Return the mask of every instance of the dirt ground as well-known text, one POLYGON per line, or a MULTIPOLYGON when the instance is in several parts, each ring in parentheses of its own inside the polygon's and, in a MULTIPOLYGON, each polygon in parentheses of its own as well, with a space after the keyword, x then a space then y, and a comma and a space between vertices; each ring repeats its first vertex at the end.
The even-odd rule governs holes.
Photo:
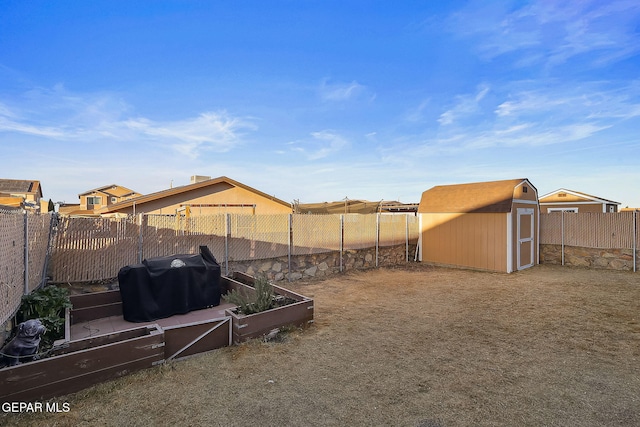
POLYGON ((511 275, 437 268, 414 265, 408 268, 379 269, 290 284, 290 288, 315 299, 315 324, 306 330, 289 332, 274 342, 256 341, 175 362, 103 384, 56 401, 69 404, 69 413, 0 415, 0 424, 50 426, 148 426, 152 425, 223 426, 503 426, 640 426, 640 273, 589 270, 542 265, 511 275))

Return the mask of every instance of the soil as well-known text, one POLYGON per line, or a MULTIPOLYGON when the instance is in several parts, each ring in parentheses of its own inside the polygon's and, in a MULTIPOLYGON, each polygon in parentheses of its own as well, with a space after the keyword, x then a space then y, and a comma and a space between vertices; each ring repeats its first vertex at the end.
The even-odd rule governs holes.
POLYGON ((0 414, 0 424, 15 426, 117 426, 181 425, 258 426, 376 426, 381 425, 430 427, 461 426, 638 426, 640 417, 640 273, 582 269, 543 265, 507 275, 503 274, 427 267, 414 263, 404 268, 371 270, 284 285, 314 299, 315 324, 308 329, 291 331, 274 341, 257 340, 143 371, 55 400, 70 405, 68 413, 0 414))

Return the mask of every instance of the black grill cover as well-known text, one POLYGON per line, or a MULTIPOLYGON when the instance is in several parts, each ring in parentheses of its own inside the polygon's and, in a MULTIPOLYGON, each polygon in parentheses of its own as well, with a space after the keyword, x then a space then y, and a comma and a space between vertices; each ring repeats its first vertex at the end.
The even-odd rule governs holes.
POLYGON ((175 255, 149 259, 145 259, 142 263, 121 268, 118 275, 119 286, 122 299, 123 316, 125 320, 132 322, 145 322, 168 317, 177 314, 183 314, 193 310, 219 305, 221 296, 220 285, 220 279, 221 273, 219 265, 207 246, 200 246, 200 254, 175 255))

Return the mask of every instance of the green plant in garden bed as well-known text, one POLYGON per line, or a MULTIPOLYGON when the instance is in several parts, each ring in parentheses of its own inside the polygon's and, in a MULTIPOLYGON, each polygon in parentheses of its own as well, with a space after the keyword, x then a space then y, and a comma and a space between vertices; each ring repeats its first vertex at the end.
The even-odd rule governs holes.
POLYGON ((224 300, 229 303, 234 304, 237 306, 238 313, 247 315, 261 312, 273 308, 276 300, 274 290, 265 275, 255 278, 253 286, 255 290, 255 297, 251 298, 244 293, 235 289, 232 290, 223 296, 224 300))
POLYGON ((40 319, 47 331, 42 338, 41 349, 46 349, 51 347, 54 341, 64 338, 65 318, 65 309, 72 307, 67 289, 54 286, 46 286, 22 297, 21 305, 17 313, 16 318, 17 322, 20 323, 30 319, 40 319))

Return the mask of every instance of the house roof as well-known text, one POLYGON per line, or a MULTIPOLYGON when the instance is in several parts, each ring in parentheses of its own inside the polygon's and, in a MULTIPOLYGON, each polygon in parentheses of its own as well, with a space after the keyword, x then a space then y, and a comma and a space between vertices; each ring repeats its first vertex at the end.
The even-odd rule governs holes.
POLYGON ((526 178, 463 184, 436 186, 424 192, 418 209, 419 213, 505 213, 511 211, 515 187, 525 182, 531 187, 535 189, 526 178))
POLYGON ((603 204, 613 204, 620 205, 621 203, 603 198, 572 190, 561 188, 552 192, 551 192, 539 197, 540 203, 545 204, 553 203, 554 204, 559 203, 563 203, 564 201, 559 199, 557 196, 562 193, 568 194, 574 197, 566 201, 568 203, 575 203, 576 198, 603 204))
POLYGON ((79 194, 79 198, 81 196, 92 194, 98 192, 104 193, 111 196, 119 197, 123 197, 135 194, 139 194, 134 191, 123 186, 118 185, 114 184, 103 186, 95 189, 89 190, 85 192, 79 194))
POLYGON ((100 208, 95 212, 100 213, 106 213, 113 212, 136 205, 139 205, 167 197, 197 189, 203 188, 224 182, 232 186, 242 188, 290 208, 291 204, 246 185, 226 177, 222 176, 217 178, 202 181, 157 192, 132 198, 124 201, 100 208))
POLYGON ((40 185, 40 181, 36 180, 26 180, 4 179, 0 179, 0 192, 5 193, 36 193, 42 198, 42 190, 40 185))
POLYGON ((296 205, 298 212, 304 214, 336 214, 355 213, 364 214, 382 212, 415 212, 417 208, 417 204, 405 204, 395 201, 380 201, 352 200, 348 199, 346 200, 330 202, 308 203, 296 205))

